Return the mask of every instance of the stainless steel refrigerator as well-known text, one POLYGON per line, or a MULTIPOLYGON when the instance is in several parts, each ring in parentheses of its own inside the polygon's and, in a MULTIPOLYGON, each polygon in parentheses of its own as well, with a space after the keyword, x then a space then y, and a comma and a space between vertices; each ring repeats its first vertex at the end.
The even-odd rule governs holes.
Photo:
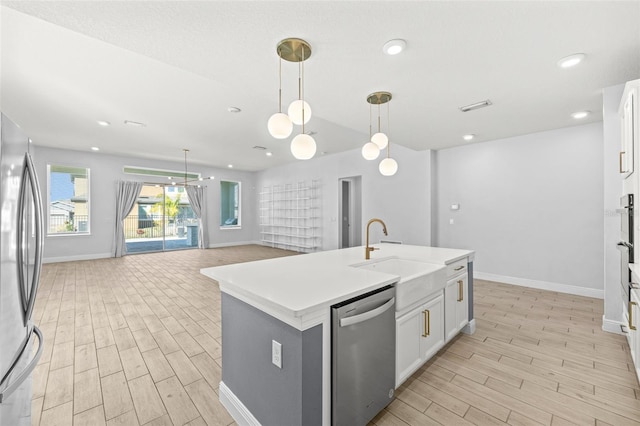
POLYGON ((17 125, 7 118, 4 114, 0 114, 0 174, 0 390, 0 426, 27 426, 31 425, 32 372, 39 360, 43 347, 43 335, 31 320, 39 282, 43 244, 43 213, 38 180, 29 151, 29 140, 17 125))

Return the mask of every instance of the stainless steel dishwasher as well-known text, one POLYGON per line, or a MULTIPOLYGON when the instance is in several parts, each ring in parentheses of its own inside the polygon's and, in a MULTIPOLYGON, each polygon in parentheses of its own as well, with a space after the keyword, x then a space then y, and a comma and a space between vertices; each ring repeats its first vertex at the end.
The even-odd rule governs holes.
POLYGON ((391 285, 343 302, 332 307, 332 424, 338 426, 346 425, 350 426, 365 425, 393 400, 395 381, 395 290, 391 285))

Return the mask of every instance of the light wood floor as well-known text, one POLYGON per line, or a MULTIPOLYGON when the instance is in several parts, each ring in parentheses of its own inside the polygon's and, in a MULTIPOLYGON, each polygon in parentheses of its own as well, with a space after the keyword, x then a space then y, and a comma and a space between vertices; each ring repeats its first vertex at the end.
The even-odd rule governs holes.
MULTIPOLYGON (((45 335, 45 351, 34 374, 33 425, 226 425, 234 423, 217 398, 221 359, 220 316, 220 292, 215 282, 199 274, 199 268, 295 254, 291 252, 257 246, 136 255, 115 259, 45 264, 34 319, 45 335)), ((376 425, 550 424, 613 425, 640 424, 640 388, 634 374, 624 337, 601 332, 602 300, 593 299, 475 280, 476 333, 472 336, 460 335, 400 388, 394 401, 374 421, 376 425)))

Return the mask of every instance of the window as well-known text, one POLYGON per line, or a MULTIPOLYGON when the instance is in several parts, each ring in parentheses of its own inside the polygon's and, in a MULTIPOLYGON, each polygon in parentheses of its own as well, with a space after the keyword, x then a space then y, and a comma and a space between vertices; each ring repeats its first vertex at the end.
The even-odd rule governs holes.
POLYGON ((89 209, 89 169, 85 168, 55 165, 47 165, 49 194, 48 201, 48 235, 75 234, 86 234, 90 232, 89 209))
POLYGON ((223 227, 240 227, 240 182, 228 181, 221 181, 221 212, 220 219, 221 217, 220 226, 223 227))

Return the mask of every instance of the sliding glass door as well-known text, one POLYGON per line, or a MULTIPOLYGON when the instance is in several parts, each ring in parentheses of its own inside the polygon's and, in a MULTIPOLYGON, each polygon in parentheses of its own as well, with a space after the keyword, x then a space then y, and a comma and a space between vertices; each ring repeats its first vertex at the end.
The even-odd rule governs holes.
POLYGON ((192 209, 184 185, 159 185, 144 185, 134 207, 125 220, 125 234, 127 253, 138 253, 198 248, 198 221, 192 209))

